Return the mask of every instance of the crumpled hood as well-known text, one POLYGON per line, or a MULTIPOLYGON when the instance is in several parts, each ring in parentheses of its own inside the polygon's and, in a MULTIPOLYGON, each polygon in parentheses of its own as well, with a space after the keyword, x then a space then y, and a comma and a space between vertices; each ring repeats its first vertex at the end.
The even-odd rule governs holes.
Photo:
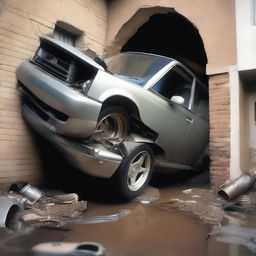
POLYGON ((100 70, 104 71, 104 68, 92 59, 78 49, 61 41, 48 37, 40 37, 40 41, 43 41, 41 40, 47 41, 57 46, 58 47, 63 49, 70 53, 74 56, 87 63, 91 65, 100 70))

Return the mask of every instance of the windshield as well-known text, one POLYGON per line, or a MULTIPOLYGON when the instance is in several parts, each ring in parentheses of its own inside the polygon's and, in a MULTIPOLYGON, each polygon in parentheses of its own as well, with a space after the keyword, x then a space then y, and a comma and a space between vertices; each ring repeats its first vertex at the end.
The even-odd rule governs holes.
POLYGON ((154 55, 139 53, 122 53, 106 60, 107 65, 109 70, 116 76, 122 79, 130 81, 139 85, 144 86, 150 78, 156 74, 160 70, 172 60, 164 57, 154 55))

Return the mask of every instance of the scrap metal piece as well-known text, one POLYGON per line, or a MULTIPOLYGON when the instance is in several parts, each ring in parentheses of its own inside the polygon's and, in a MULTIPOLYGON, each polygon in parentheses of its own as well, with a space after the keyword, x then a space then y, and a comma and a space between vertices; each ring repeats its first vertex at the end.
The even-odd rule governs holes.
POLYGON ((58 255, 73 256, 77 255, 84 256, 105 256, 105 249, 101 244, 94 242, 73 243, 65 242, 55 242, 51 243, 45 243, 39 244, 33 247, 32 250, 32 255, 37 256, 49 256, 58 255))
POLYGON ((6 197, 1 197, 0 200, 0 228, 3 227, 11 228, 12 229, 15 225, 15 223, 17 215, 18 212, 23 211, 23 207, 22 206, 19 202, 12 198, 6 197))
POLYGON ((29 184, 27 184, 27 185, 23 187, 20 191, 20 195, 21 194, 25 197, 32 201, 33 202, 37 201, 38 200, 43 196, 43 192, 41 191, 37 188, 29 184))
POLYGON ((11 185, 10 190, 20 194, 31 201, 31 202, 35 202, 40 199, 43 195, 43 192, 37 188, 31 185, 26 182, 18 182, 16 183, 11 185))
POLYGON ((233 181, 225 186, 220 190, 218 192, 219 195, 226 200, 232 200, 236 198, 249 189, 254 183, 256 179, 256 176, 252 174, 246 173, 247 174, 243 174, 233 181))

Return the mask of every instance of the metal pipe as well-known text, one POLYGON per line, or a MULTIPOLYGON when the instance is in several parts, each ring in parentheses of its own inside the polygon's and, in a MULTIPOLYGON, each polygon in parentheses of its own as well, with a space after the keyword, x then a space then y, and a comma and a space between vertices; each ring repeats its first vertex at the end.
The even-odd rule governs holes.
POLYGON ((243 174, 225 186, 225 187, 218 191, 218 194, 226 200, 230 200, 234 199, 239 196, 247 190, 254 184, 256 177, 256 176, 252 174, 246 173, 247 174, 243 174))

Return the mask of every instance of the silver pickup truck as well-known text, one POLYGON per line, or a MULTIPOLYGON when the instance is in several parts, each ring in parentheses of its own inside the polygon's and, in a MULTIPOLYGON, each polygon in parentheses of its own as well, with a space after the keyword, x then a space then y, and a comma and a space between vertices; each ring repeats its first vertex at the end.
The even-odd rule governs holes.
POLYGON ((110 178, 116 193, 124 198, 129 199, 136 197, 148 183, 154 167, 162 171, 175 169, 190 170, 195 170, 207 152, 209 127, 208 116, 208 94, 207 87, 190 71, 176 60, 161 56, 138 52, 123 52, 102 62, 93 60, 76 48, 51 38, 43 37, 35 56, 31 59, 23 61, 17 69, 18 87, 22 94, 22 113, 27 122, 39 133, 48 139, 67 156, 70 162, 81 170, 98 177, 110 178))

